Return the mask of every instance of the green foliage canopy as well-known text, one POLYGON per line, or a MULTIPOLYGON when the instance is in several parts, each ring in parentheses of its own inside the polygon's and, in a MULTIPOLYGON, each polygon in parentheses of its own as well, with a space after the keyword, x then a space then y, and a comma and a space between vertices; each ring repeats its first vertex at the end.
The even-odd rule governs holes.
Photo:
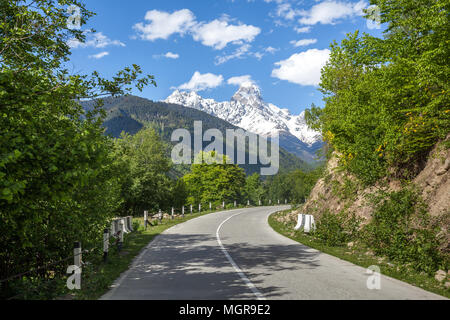
POLYGON ((384 0, 372 0, 371 4, 379 6, 381 13, 381 22, 387 26, 384 39, 377 38, 366 34, 360 36, 358 31, 347 36, 340 44, 332 43, 330 59, 322 71, 320 90, 324 93, 326 105, 324 109, 313 108, 307 112, 307 121, 313 127, 320 130, 327 142, 341 154, 341 164, 367 184, 371 184, 388 173, 388 167, 395 177, 411 178, 417 173, 426 155, 435 143, 446 136, 450 130, 449 89, 448 78, 449 70, 448 59, 450 55, 448 19, 449 2, 442 0, 427 0, 423 1, 403 0, 390 1, 384 0))

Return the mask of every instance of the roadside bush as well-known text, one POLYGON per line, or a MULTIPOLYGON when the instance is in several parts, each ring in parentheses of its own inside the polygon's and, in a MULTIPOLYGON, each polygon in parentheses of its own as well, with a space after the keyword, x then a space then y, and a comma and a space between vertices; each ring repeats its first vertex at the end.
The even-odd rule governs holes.
POLYGON ((336 215, 326 211, 320 218, 317 223, 316 230, 313 234, 316 237, 324 241, 327 245, 332 246, 339 246, 344 244, 350 241, 357 239, 359 232, 361 220, 354 215, 355 214, 349 215, 344 211, 336 215))
POLYGON ((406 188, 399 191, 381 195, 377 200, 377 207, 373 214, 373 218, 369 224, 364 228, 364 239, 368 246, 372 248, 376 254, 386 256, 393 261, 401 263, 411 263, 414 269, 431 274, 444 265, 444 257, 439 251, 439 241, 437 237, 438 230, 429 227, 429 217, 425 207, 415 191, 406 188))

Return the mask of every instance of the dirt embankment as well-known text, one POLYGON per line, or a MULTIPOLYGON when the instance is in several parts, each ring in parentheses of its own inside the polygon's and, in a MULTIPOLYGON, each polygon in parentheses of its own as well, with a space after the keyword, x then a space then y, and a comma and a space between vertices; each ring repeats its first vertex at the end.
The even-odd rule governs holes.
MULTIPOLYGON (((296 220, 296 214, 300 211, 304 213, 313 214, 318 220, 323 212, 328 211, 336 214, 344 210, 349 213, 354 213, 358 216, 363 218, 366 222, 369 220, 374 209, 370 202, 370 196, 375 194, 381 190, 389 192, 401 190, 402 186, 400 180, 386 180, 380 181, 373 186, 365 188, 359 183, 356 178, 339 168, 338 163, 338 154, 334 153, 331 159, 328 161, 326 171, 323 178, 319 179, 312 191, 309 198, 300 210, 293 212, 291 218, 296 220)), ((446 149, 442 143, 438 143, 429 154, 428 159, 424 168, 416 177, 413 182, 428 207, 428 212, 433 218, 447 224, 450 219, 450 149, 446 149)), ((446 140, 450 139, 449 135, 446 140)))

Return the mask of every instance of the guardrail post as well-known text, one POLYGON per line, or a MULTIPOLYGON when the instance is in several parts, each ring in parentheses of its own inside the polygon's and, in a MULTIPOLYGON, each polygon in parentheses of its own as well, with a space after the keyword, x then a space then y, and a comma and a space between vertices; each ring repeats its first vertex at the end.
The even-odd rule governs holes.
POLYGON ((75 242, 74 245, 74 265, 78 267, 79 268, 81 268, 82 262, 82 255, 81 242, 75 242))
POLYGON ((104 252, 103 259, 105 263, 107 260, 108 253, 109 249, 109 231, 106 227, 106 229, 104 229, 103 240, 103 254, 104 252))
POLYGON ((147 230, 148 218, 148 211, 144 211, 144 229, 147 230))
POLYGON ((114 219, 111 223, 111 233, 113 236, 116 232, 115 224, 114 219))
POLYGON ((123 220, 122 219, 120 220, 119 221, 120 228, 119 233, 118 251, 119 253, 121 250, 123 245, 124 239, 124 230, 125 228, 123 220))

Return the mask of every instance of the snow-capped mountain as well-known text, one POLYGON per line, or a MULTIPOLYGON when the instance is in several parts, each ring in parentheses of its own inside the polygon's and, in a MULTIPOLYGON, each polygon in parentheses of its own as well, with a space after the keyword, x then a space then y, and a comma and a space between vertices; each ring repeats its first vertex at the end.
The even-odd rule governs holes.
POLYGON ((322 139, 320 133, 309 128, 305 121, 304 112, 298 115, 292 115, 288 109, 282 109, 272 104, 263 101, 259 87, 252 83, 246 83, 240 87, 238 91, 234 94, 230 101, 222 102, 216 102, 215 100, 203 98, 194 91, 188 92, 175 90, 164 102, 197 109, 208 113, 246 130, 267 137, 273 136, 278 133, 280 136, 280 145, 288 150, 302 157, 310 158, 312 152, 322 145, 322 139))

